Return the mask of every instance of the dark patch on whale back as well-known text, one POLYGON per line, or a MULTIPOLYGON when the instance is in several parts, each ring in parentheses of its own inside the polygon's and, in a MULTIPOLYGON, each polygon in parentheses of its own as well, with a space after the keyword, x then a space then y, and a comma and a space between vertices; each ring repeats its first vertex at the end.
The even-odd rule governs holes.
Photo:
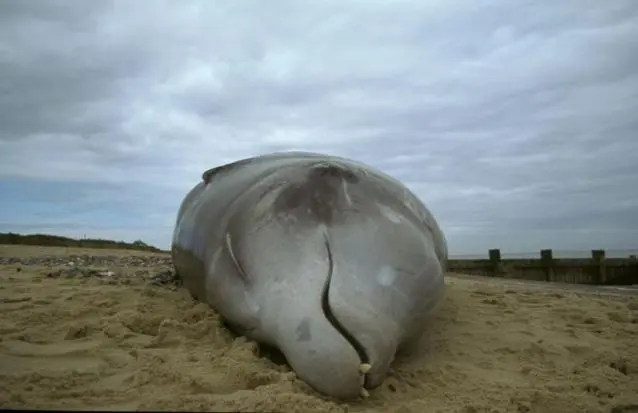
POLYGON ((274 204, 276 214, 294 212, 301 215, 310 215, 315 221, 330 224, 334 222, 335 212, 344 207, 345 197, 343 181, 349 184, 357 184, 360 179, 354 172, 339 166, 330 164, 318 164, 311 167, 303 178, 289 183, 278 196, 274 204))

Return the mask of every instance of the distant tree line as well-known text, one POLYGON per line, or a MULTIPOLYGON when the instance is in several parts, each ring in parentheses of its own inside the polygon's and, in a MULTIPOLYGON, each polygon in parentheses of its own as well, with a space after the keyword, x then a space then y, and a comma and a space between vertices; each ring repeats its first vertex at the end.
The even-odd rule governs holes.
POLYGON ((0 244, 22 245, 43 246, 70 247, 108 249, 120 249, 139 250, 153 252, 164 252, 163 250, 147 244, 140 240, 135 241, 131 243, 122 241, 117 241, 102 239, 85 238, 81 239, 75 239, 61 236, 45 234, 30 234, 26 235, 14 233, 0 233, 0 244))

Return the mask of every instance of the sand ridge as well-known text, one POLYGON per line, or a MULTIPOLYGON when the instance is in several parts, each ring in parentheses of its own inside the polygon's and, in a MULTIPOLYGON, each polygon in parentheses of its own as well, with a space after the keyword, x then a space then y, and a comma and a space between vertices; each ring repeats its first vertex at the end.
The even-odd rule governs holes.
MULTIPOLYGON (((260 353, 259 346, 241 337, 235 337, 223 327, 217 314, 204 304, 194 302, 182 288, 151 285, 135 266, 110 267, 119 277, 49 278, 49 266, 10 264, 0 266, 0 407, 10 408, 134 410, 364 412, 608 412, 637 412, 638 404, 638 299, 635 294, 611 295, 575 292, 567 288, 551 290, 484 279, 449 275, 446 299, 421 343, 395 362, 383 386, 370 392, 370 399, 347 403, 330 400, 315 393, 285 366, 276 364, 260 353)), ((67 249, 0 246, 0 257, 77 254, 77 249, 67 249)), ((85 250, 86 254, 137 254, 133 252, 85 250)))

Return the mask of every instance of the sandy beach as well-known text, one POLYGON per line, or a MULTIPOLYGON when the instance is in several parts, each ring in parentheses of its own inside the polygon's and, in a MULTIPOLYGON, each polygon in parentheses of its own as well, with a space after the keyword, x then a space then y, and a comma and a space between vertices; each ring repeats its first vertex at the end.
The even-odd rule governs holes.
POLYGON ((265 357, 255 343, 234 336, 222 326, 218 315, 206 305, 194 302, 184 290, 170 285, 152 285, 152 276, 170 267, 164 255, 137 252, 13 246, 0 247, 0 407, 40 409, 337 412, 477 412, 617 413, 638 412, 638 294, 634 291, 524 283, 449 274, 445 300, 423 340, 412 352, 397 359, 384 385, 372 391, 368 399, 347 403, 333 401, 316 394, 286 367, 265 357))

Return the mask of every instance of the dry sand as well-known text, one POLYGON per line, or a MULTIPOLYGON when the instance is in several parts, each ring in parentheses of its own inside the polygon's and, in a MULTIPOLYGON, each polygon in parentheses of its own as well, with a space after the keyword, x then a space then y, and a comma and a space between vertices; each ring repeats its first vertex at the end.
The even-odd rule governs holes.
MULTIPOLYGON (((205 305, 194 303, 182 289, 148 285, 148 281, 132 275, 129 286, 107 278, 46 278, 46 267, 11 264, 0 267, 0 408, 135 410, 361 412, 546 412, 550 413, 591 412, 638 412, 638 299, 634 292, 615 295, 590 294, 594 289, 553 288, 450 275, 447 297, 423 342, 408 356, 398 358, 383 386, 371 392, 369 399, 348 403, 336 402, 317 395, 286 368, 260 356, 256 344, 234 336, 221 326, 218 315, 205 305)), ((77 249, 0 246, 0 257, 41 254, 78 254, 77 249)), ((128 252, 85 250, 87 254, 141 254, 128 252)), ((110 269, 128 274, 135 268, 110 269)))

